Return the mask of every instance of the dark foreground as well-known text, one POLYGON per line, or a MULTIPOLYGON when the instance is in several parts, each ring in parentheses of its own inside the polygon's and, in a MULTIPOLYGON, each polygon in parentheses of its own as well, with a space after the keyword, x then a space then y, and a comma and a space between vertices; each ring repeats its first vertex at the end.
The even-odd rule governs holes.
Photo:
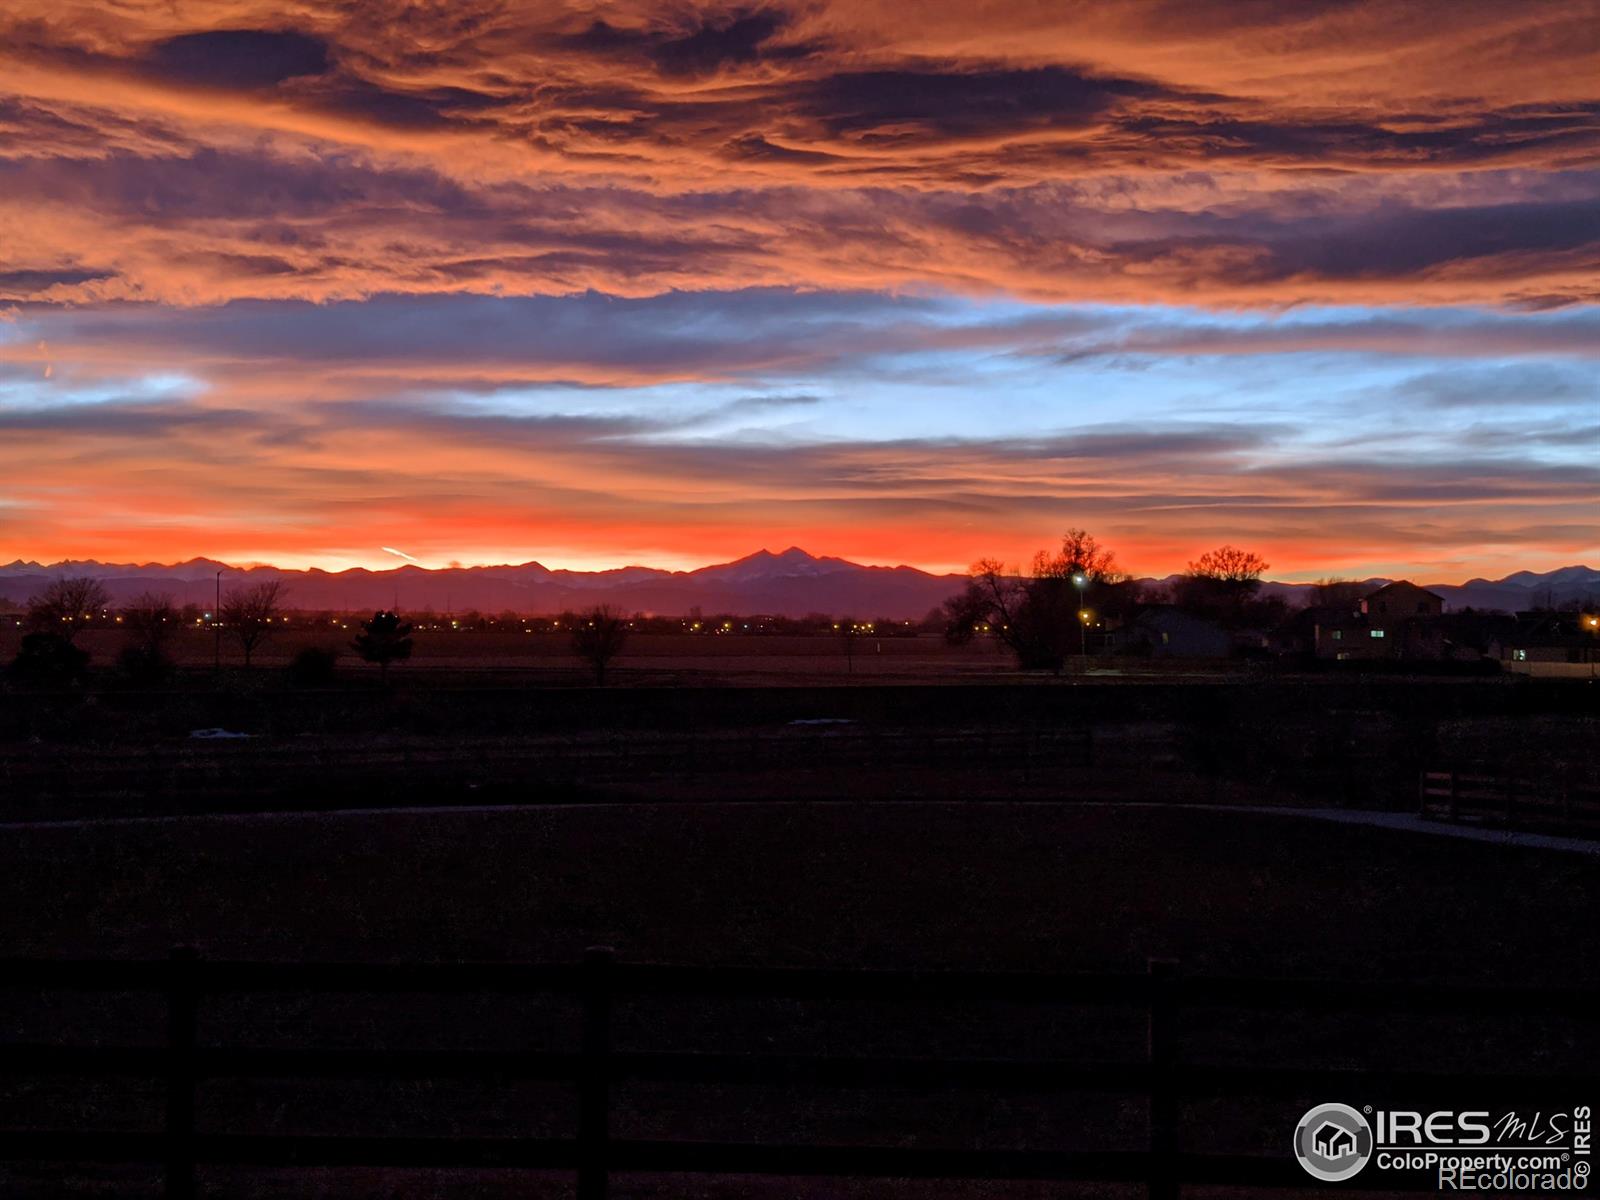
MULTIPOLYGON (((222 959, 573 961, 590 944, 614 945, 622 961, 1086 972, 1141 972, 1149 958, 1176 958, 1185 974, 1563 985, 1600 983, 1600 859, 1269 815, 1109 805, 773 802, 753 805, 680 803, 209 818, 9 830, 2 860, 7 955, 153 957, 182 942, 222 959)), ((1005 1095, 968 1089, 873 1092, 849 1087, 631 1084, 617 1089, 614 1137, 965 1146, 1123 1147, 1141 1144, 1145 1115, 1139 1104, 1108 1095, 1005 1095)), ((935 1011, 898 1002, 656 1000, 617 1010, 621 1047, 1113 1060, 1140 1056, 1146 1030, 1138 1010, 973 1002, 935 1011)), ((1223 1063, 1342 1065, 1375 1061, 1409 1070, 1574 1071, 1600 1053, 1591 1025, 1565 1020, 1217 1013, 1196 1015, 1183 1031, 1185 1056, 1223 1063)), ((566 1088, 535 1084, 216 1081, 201 1088, 198 1127, 247 1131, 568 1136, 575 1111, 566 1088)), ((217 1001, 202 1024, 201 1038, 258 1046, 569 1047, 578 1027, 568 1003, 485 996, 378 1001, 368 997, 269 996, 217 1001)), ((571 1183, 563 1173, 212 1169, 200 1177, 213 1195, 565 1195, 571 1183)), ((160 1126, 161 1087, 125 1079, 85 1092, 66 1081, 39 1077, 9 1091, 3 1122, 14 1127, 160 1126)), ((146 1044, 161 1040, 160 1001, 20 996, 8 1005, 8 1038, 146 1044)), ((614 1195, 1060 1195, 1060 1185, 884 1184, 619 1176, 614 1195)), ((1272 1152, 1301 1102, 1278 1099, 1188 1113, 1236 1153, 1272 1152)), ((158 1174, 111 1167, 79 1174, 75 1194, 158 1195, 158 1174)), ((57 1195, 61 1167, 13 1167, 6 1195, 57 1195)))
MULTIPOLYGON (((335 697, 293 710, 247 698, 220 715, 183 695, 142 709, 90 704, 50 734, 1 746, 0 957, 139 960, 190 945, 205 959, 275 963, 572 963, 597 944, 626 964, 1141 975, 1155 958, 1190 979, 1275 978, 1424 994, 1411 1013, 1187 1008, 1174 1030, 1178 1054, 1209 1069, 1335 1068, 1423 1073, 1572 1075, 1600 1061, 1592 1015, 1465 1012, 1427 1002, 1427 987, 1600 988, 1600 856, 1292 815, 1277 808, 1414 813, 1418 768, 1514 762, 1527 778, 1563 779, 1593 759, 1587 695, 1484 684, 1381 684, 1332 687, 964 689, 653 695, 335 697), (257 738, 213 746, 185 736, 196 715, 245 725, 257 738)), ((1145 1147, 1151 1113, 1141 1093, 928 1082, 886 1087, 804 1074, 784 1081, 622 1079, 610 1098, 616 1139, 971 1150, 1124 1151, 1145 1147)), ((798 996, 620 996, 612 1025, 618 1052, 1136 1063, 1148 1052, 1148 1015, 1138 1004, 1062 1003, 979 992, 949 1003, 821 990, 798 996)), ((285 991, 204 998, 199 1045, 392 1052, 573 1053, 581 1024, 574 997, 490 990, 448 995, 285 991)), ((571 1086, 496 1078, 310 1079, 209 1078, 196 1091, 200 1133, 569 1138, 578 1112, 571 1086)), ((202 1166, 201 1192, 213 1196, 570 1196, 570 1172, 202 1166)), ((1143 1186, 618 1173, 613 1196, 973 1197, 1140 1194, 1143 1186)), ((0 1129, 161 1129, 168 1100, 159 1077, 131 1073, 86 1085, 65 1076, 11 1071, 0 1097, 0 1129)), ((161 1046, 167 1021, 160 994, 48 992, 0 988, 6 1043, 161 1046)), ((1282 1156, 1295 1118, 1324 1093, 1186 1100, 1179 1115, 1188 1152, 1282 1156)), ((0 1171, 0 1195, 160 1195, 158 1167, 15 1161, 0 1171)), ((1450 1078, 1416 1103, 1499 1103, 1450 1078)), ((42 708, 12 720, 57 722, 42 708)))

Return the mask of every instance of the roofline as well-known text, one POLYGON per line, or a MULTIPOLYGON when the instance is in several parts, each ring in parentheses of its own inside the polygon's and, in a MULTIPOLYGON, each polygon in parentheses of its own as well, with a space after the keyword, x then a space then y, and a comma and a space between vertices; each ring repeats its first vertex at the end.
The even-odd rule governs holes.
POLYGON ((1369 599, 1390 589, 1404 585, 1412 588, 1429 596, 1443 604, 1445 601, 1443 597, 1422 586, 1415 584, 1408 580, 1394 580, 1365 595, 1362 599, 1369 599))

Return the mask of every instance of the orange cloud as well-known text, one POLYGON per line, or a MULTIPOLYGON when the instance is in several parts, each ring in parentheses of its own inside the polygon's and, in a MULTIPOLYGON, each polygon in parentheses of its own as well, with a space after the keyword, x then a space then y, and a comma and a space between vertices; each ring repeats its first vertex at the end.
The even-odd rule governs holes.
POLYGON ((780 541, 860 558, 958 568, 981 554, 1024 556, 1069 523, 1094 526, 1139 570, 1171 570, 1222 535, 1252 543, 1282 571, 1413 562, 1447 574, 1531 555, 1550 566, 1594 551, 1595 479, 1570 450, 1580 436, 1600 283, 1600 13, 1593 0, 1194 4, 1181 0, 1038 4, 867 0, 372 3, 286 8, 259 0, 12 0, 0 25, 0 541, 22 556, 275 557, 286 562, 377 562, 384 544, 451 558, 704 562, 780 541), (844 401, 898 369, 938 393, 966 370, 976 408, 1011 408, 998 374, 1123 360, 1159 371, 1192 357, 1218 361, 1195 397, 1097 428, 1044 407, 1031 434, 947 428, 918 411, 900 435, 751 422, 747 411, 669 412, 652 398, 568 406, 559 396, 750 385, 759 400, 826 382, 844 401), (1303 355, 1323 395, 1251 393, 1256 363, 1303 355), (1505 407, 1527 411, 1456 423, 1412 446, 1387 418, 1505 407), (1362 357, 1419 360, 1351 419, 1362 357), (489 401, 520 388, 540 396, 528 412, 491 411, 489 401), (1373 308, 1302 321, 1266 318, 1324 304, 1373 308), (1143 306, 1132 316, 1057 304, 1143 306), (1459 377, 1466 362, 1511 373, 1459 377))
POLYGON ((875 3, 540 6, 464 3, 434 14, 414 5, 373 4, 286 21, 280 9, 247 3, 70 5, 23 0, 5 18, 0 93, 1 223, 14 250, 0 296, 57 302, 131 299, 200 305, 238 298, 356 298, 378 292, 649 295, 672 289, 793 286, 1001 291, 1040 298, 1273 305, 1306 301, 1557 304, 1595 297, 1600 100, 1594 87, 1595 11, 1591 0, 1523 6, 1483 3, 1189 6, 1168 2, 1033 7, 929 3, 908 23, 900 6, 875 3))

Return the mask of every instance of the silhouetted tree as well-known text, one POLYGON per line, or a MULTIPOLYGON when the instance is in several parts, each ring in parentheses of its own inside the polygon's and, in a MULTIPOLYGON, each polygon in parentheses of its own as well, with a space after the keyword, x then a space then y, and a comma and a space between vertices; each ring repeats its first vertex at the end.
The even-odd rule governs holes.
POLYGON ((172 595, 164 593, 152 593, 147 591, 140 594, 122 608, 121 613, 123 629, 129 645, 160 655, 176 632, 179 622, 179 615, 172 595))
MULTIPOLYGON (((1270 565, 1257 555, 1227 544, 1201 556, 1188 564, 1188 570, 1175 585, 1175 599, 1180 607, 1226 624, 1236 626, 1247 622, 1252 616, 1251 601, 1260 585, 1261 576, 1270 565)), ((1260 614, 1270 621, 1272 614, 1260 614)))
POLYGON ((1312 586, 1310 594, 1312 604, 1318 606, 1348 608, 1353 610, 1367 590, 1366 585, 1355 581, 1330 577, 1316 581, 1312 586))
POLYGON ((627 621, 621 613, 603 604, 575 617, 571 630, 571 644, 575 653, 594 669, 596 686, 603 685, 606 670, 611 661, 622 651, 629 633, 627 621))
POLYGON ((412 624, 403 621, 393 611, 379 611, 368 621, 362 623, 362 633, 356 637, 352 645, 366 662, 379 664, 382 681, 386 684, 390 662, 409 660, 413 649, 412 624))
POLYGON ((845 616, 836 623, 835 628, 847 665, 847 673, 853 675, 853 662, 862 636, 870 631, 871 627, 849 616, 845 616))
POLYGON ((1188 572, 1191 576, 1253 589, 1258 586, 1262 575, 1270 565, 1258 555, 1227 545, 1200 555, 1199 559, 1188 563, 1188 572))
POLYGON ((158 687, 171 681, 176 664, 159 648, 140 643, 125 646, 117 657, 116 664, 118 672, 127 683, 140 688, 158 687))
POLYGON ((224 625, 241 646, 246 668, 250 666, 254 650, 273 632, 273 623, 279 616, 287 590, 281 582, 271 581, 231 590, 224 595, 220 614, 224 625))
POLYGON ((79 682, 85 674, 89 658, 88 653, 78 648, 65 636, 56 632, 39 631, 25 634, 21 640, 19 651, 9 667, 8 678, 20 686, 37 687, 63 686, 79 682))
POLYGON ((83 576, 59 578, 50 582, 40 594, 29 599, 28 620, 37 631, 53 633, 72 645, 83 627, 105 608, 111 597, 98 578, 83 576))
POLYGON ((963 591, 946 599, 940 609, 929 615, 930 621, 937 620, 947 643, 954 645, 966 645, 984 628, 994 608, 986 589, 975 579, 969 581, 963 591))
POLYGON ((288 678, 291 685, 297 687, 318 687, 325 686, 333 681, 338 657, 336 650, 317 646, 305 646, 295 654, 287 669, 288 678))
POLYGON ((127 682, 140 687, 153 687, 169 682, 176 668, 166 650, 167 644, 177 629, 178 615, 171 595, 145 591, 123 606, 119 615, 126 643, 117 659, 118 670, 127 682))
POLYGON ((1082 575, 1089 586, 1119 582, 1126 577, 1118 568, 1112 552, 1087 531, 1077 528, 1069 528, 1064 535, 1060 551, 1054 555, 1042 553, 1035 556, 1033 573, 1036 578, 1042 575, 1057 575, 1071 579, 1082 575))
POLYGON ((1124 580, 1112 552, 1084 529, 1069 528, 1058 552, 1042 551, 1035 555, 1027 575, 1008 571, 999 560, 987 559, 974 564, 966 591, 945 603, 946 638, 956 642, 967 641, 980 626, 986 625, 1015 653, 1019 665, 1028 669, 1050 669, 1059 672, 1071 654, 1084 646, 1084 629, 1080 614, 1086 603, 1094 603, 1093 588, 1103 590, 1124 580))

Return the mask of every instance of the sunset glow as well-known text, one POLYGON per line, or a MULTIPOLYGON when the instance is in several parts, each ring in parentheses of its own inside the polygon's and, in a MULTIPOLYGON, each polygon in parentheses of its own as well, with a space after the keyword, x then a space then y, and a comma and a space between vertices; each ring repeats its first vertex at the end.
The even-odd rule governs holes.
POLYGON ((880 2, 645 5, 368 4, 291 10, 247 0, 77 5, 20 0, 0 15, 0 559, 171 562, 194 557, 330 569, 539 561, 553 567, 702 566, 766 547, 955 571, 986 554, 1019 561, 1070 525, 1092 528, 1132 571, 1160 576, 1224 540, 1259 551, 1276 579, 1409 574, 1444 581, 1600 560, 1600 7, 1588 0, 1209 6, 1154 0, 1101 6, 880 2))

